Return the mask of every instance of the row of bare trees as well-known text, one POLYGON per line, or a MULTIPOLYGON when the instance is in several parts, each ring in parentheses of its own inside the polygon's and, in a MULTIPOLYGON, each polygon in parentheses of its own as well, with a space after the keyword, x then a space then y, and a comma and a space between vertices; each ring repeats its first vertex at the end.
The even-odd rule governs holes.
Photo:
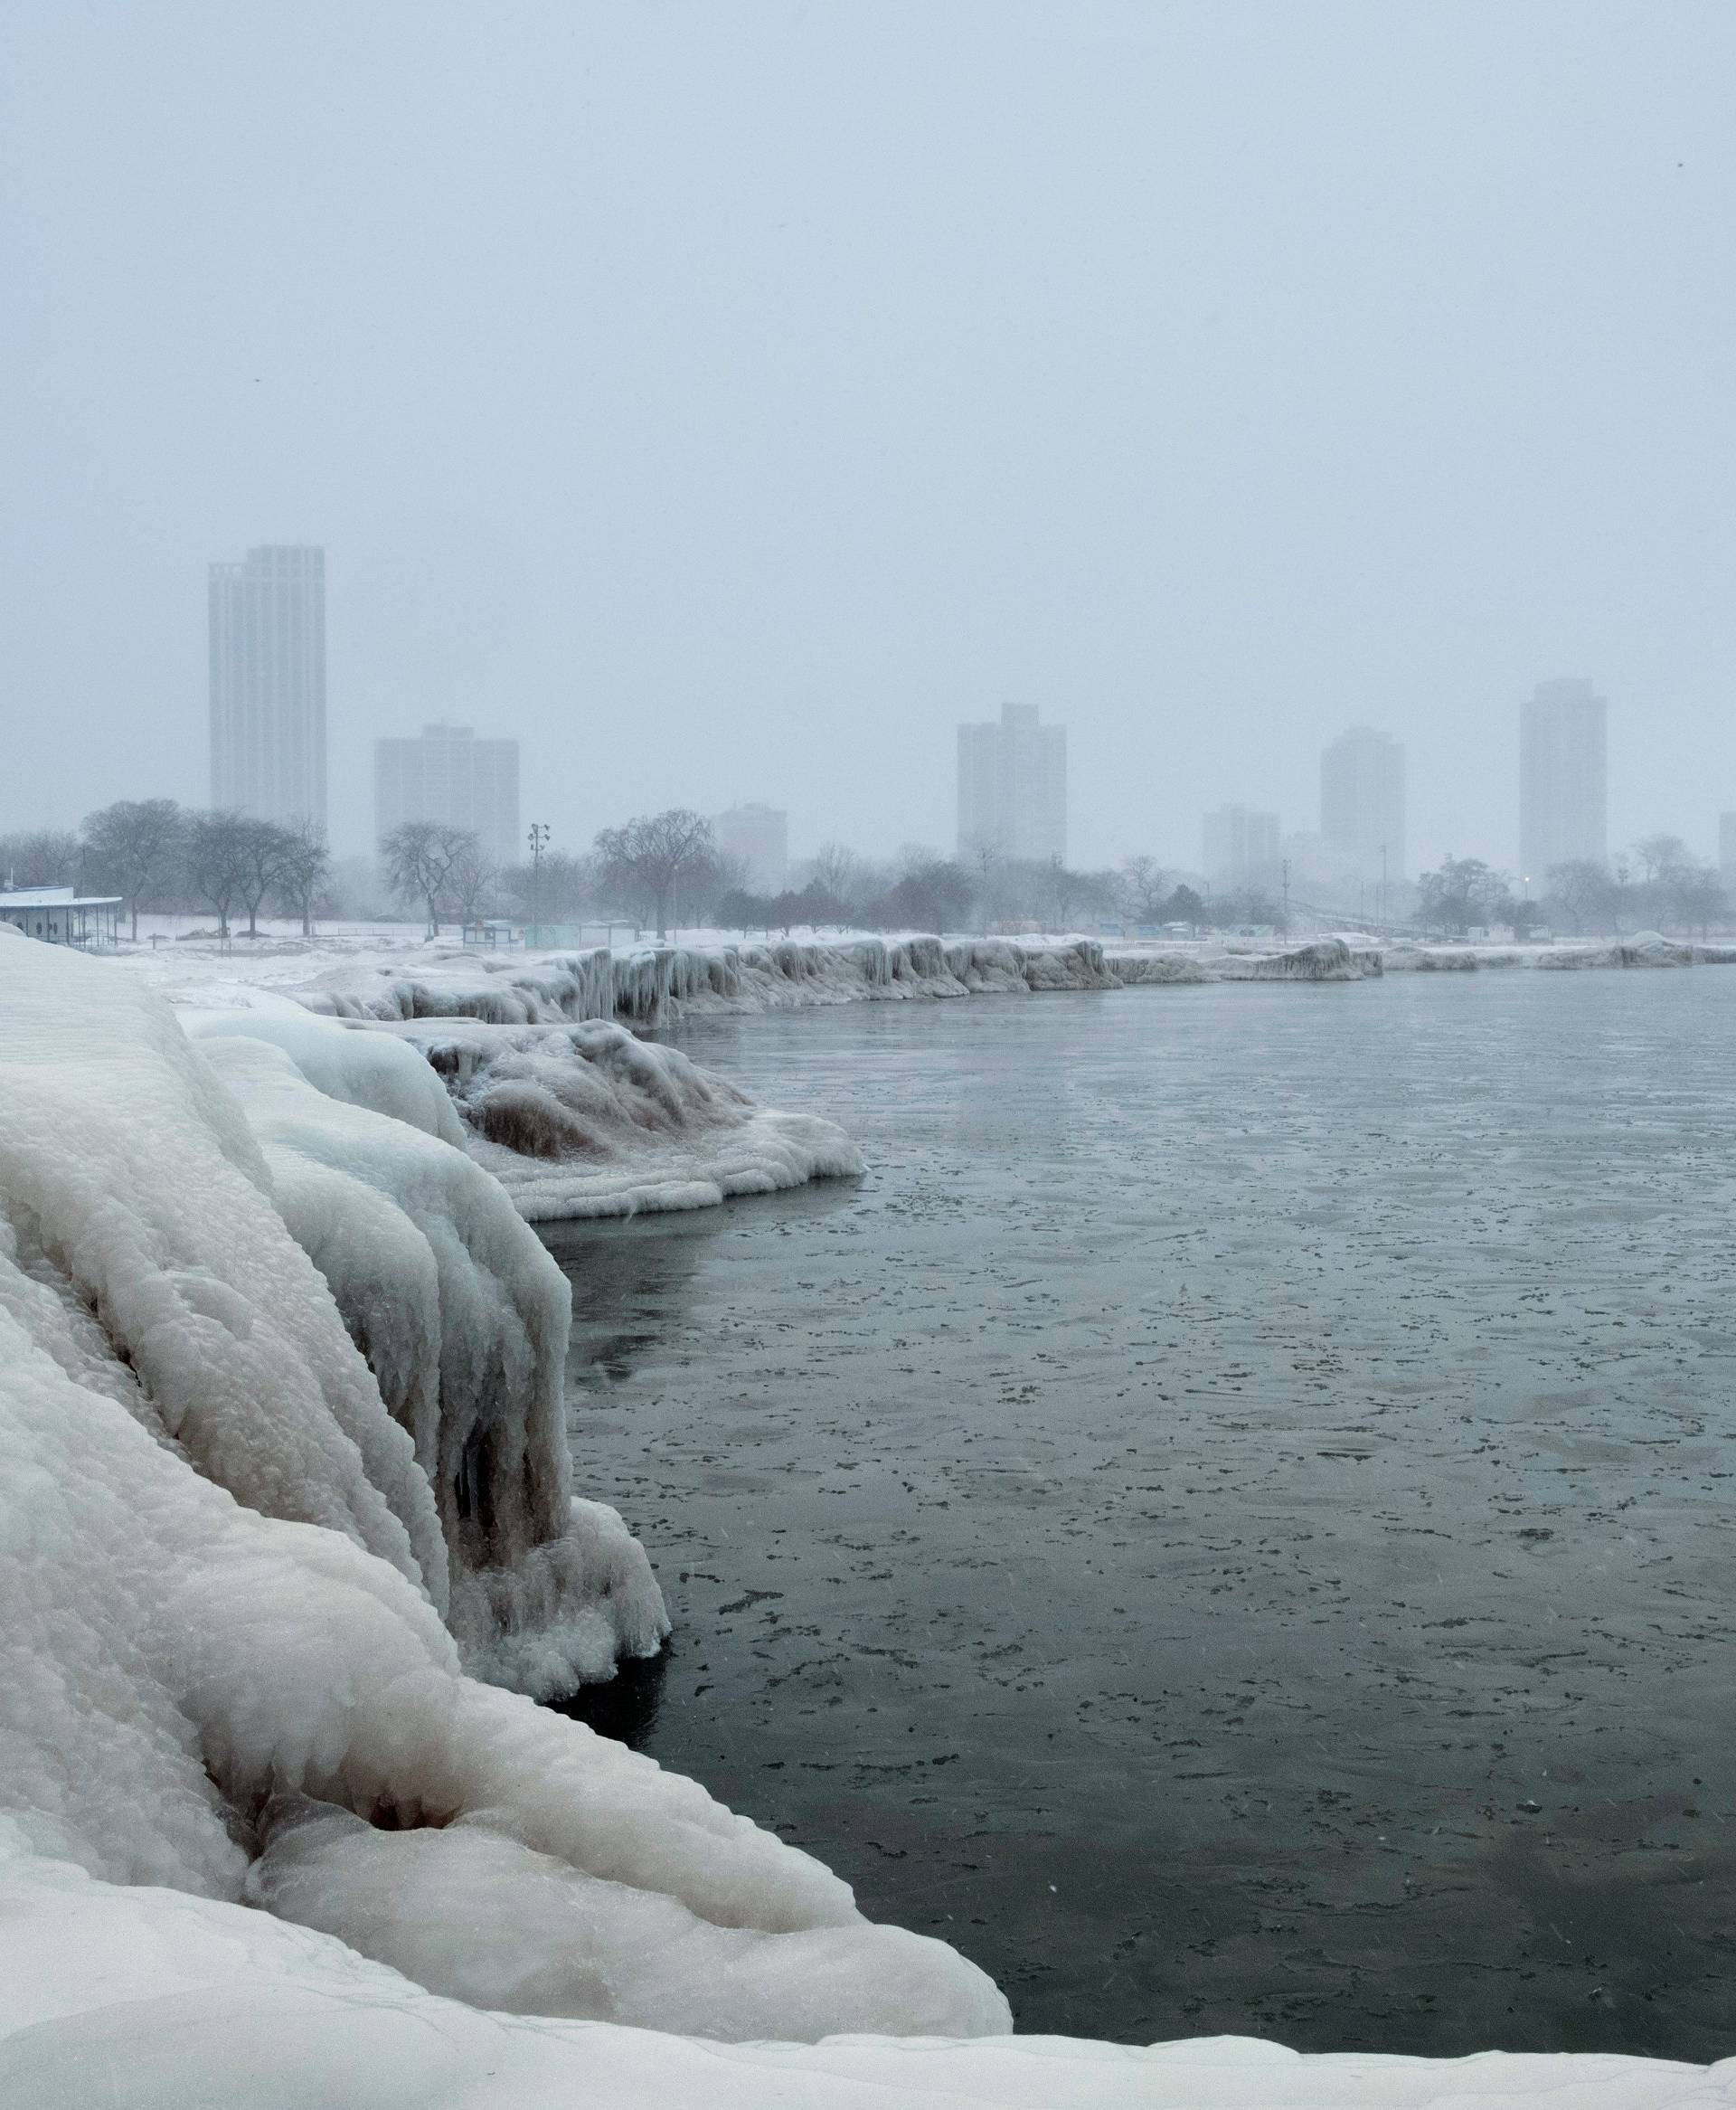
POLYGON ((231 920, 245 911, 250 934, 257 935, 258 918, 268 904, 300 920, 304 932, 310 932, 331 866, 323 831, 310 822, 286 825, 231 811, 186 809, 169 798, 118 801, 88 815, 79 831, 33 830, 0 837, 0 881, 20 888, 71 885, 86 893, 112 893, 124 900, 136 941, 140 912, 203 906, 215 913, 222 933, 228 936, 231 920))

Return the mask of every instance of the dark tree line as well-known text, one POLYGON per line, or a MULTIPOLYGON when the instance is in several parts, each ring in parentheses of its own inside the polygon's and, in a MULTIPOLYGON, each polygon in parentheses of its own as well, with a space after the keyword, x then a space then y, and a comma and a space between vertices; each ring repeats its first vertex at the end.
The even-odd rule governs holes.
POLYGON ((323 832, 310 822, 285 825, 231 811, 188 809, 169 799, 118 801, 88 816, 78 831, 37 830, 0 837, 0 880, 18 887, 70 885, 86 894, 119 895, 137 941, 139 913, 210 908, 226 937, 232 920, 245 911, 250 936, 268 904, 299 920, 305 935, 311 932, 331 866, 323 832))

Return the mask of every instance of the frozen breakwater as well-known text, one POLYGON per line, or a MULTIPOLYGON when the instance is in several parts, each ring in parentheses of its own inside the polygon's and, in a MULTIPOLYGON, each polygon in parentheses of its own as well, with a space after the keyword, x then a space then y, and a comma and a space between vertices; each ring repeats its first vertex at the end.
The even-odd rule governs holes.
POLYGON ((610 1512, 573 1498, 549 1386, 563 1338, 565 1284, 490 1174, 462 1149, 455 1106, 425 1056, 398 1037, 280 1014, 279 1038, 192 1021, 103 964, 0 934, 0 1592, 7 1660, 0 1688, 0 2101, 26 2106, 339 2104, 363 2110, 558 2105, 981 2105, 1411 2106, 1575 2100, 1645 2110, 1731 2102, 1736 2072, 1618 2058, 1312 2058, 1229 2038, 1147 2048, 1006 2037, 1007 2006, 985 1976, 941 1944, 864 1921, 841 1880, 687 1782, 473 1672, 539 1689, 587 1651, 650 1644, 662 1616, 642 1554, 610 1512))

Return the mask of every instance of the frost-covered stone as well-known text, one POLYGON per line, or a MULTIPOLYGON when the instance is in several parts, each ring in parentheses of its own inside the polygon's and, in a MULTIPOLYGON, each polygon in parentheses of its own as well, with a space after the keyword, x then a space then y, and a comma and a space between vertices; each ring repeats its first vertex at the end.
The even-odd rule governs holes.
MULTIPOLYGON (((281 1048, 232 1035, 193 1047, 165 1007, 95 961, 0 935, 0 1796, 24 1845, 113 1883, 146 1883, 315 1917, 360 1951, 415 1959, 431 1978, 609 2015, 642 1984, 715 2034, 1005 2030, 1006 2007, 982 1973, 939 1944, 863 1922, 846 1887, 820 1865, 625 1747, 466 1674, 442 1605, 463 1632, 476 1580, 518 1571, 474 1563, 468 1529, 489 1557, 522 1549, 552 1613, 564 1602, 567 1525, 619 1579, 643 1556, 564 1508, 564 1482, 523 1486, 516 1513, 463 1511, 448 1566, 443 1418, 448 1407, 505 1446, 522 1482, 552 1465, 534 1426, 547 1402, 518 1377, 554 1348, 555 1308, 517 1268, 536 1242, 480 1169, 436 1136, 315 1091, 281 1048), (279 1178, 291 1212, 326 1219, 311 1238, 344 1284, 375 1237, 374 1283, 405 1267, 408 1330, 396 1339, 417 1434, 393 1419, 326 1283, 273 1206, 279 1178), (495 1948, 500 1928, 518 1925, 514 1959, 495 1948), (430 1253, 420 1261, 405 1227, 415 1215, 430 1253), (429 1837, 382 1854, 374 1835, 429 1837), (439 1486, 419 1462, 417 1441, 429 1444, 439 1486), (465 1905, 481 1883, 487 1917, 465 1905)), ((0 1970, 0 2013, 18 1977, 0 1970)))
POLYGON ((862 1155, 842 1129, 823 1118, 760 1108, 728 1083, 673 1048, 642 1042, 618 1025, 600 1020, 557 1025, 502 1026, 465 1019, 409 1023, 376 1030, 401 1036, 445 1083, 460 1116, 469 1151, 503 1186, 529 1222, 714 1206, 727 1197, 777 1191, 819 1178, 860 1175, 862 1155))

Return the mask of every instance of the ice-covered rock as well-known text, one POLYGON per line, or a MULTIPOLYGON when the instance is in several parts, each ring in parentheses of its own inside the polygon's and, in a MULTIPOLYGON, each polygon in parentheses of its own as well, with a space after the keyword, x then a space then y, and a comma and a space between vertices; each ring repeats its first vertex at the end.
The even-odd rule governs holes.
MULTIPOLYGON (((611 1674, 618 1656, 652 1654, 668 1630, 662 1600, 642 1550, 611 1508, 573 1498, 561 1386, 571 1308, 567 1281, 494 1178, 441 1137, 316 1089, 282 1047, 237 1032, 205 1036, 199 1045, 241 1104, 272 1174, 277 1206, 289 1231, 323 1275, 392 1416, 410 1435, 439 1512, 450 1582, 443 1604, 467 1664, 481 1675, 545 1698, 611 1674)), ((363 1080, 376 1074, 375 1054, 387 1047, 439 1083, 410 1049, 306 1017, 329 1084, 344 1083, 347 1057, 363 1080), (335 1054, 317 1047, 318 1036, 340 1044, 335 1054)))
POLYGON ((620 1026, 604 1021, 514 1027, 465 1020, 411 1022, 374 1031, 401 1037, 444 1083, 461 1117, 470 1152, 500 1183, 529 1222, 715 1206, 726 1197, 777 1191, 817 1178, 860 1175, 863 1157, 840 1127, 822 1118, 764 1109, 675 1048, 642 1042, 620 1026))
POLYGON ((528 957, 451 956, 411 971, 400 961, 369 970, 337 969, 293 992, 307 1008, 345 1019, 400 1022, 439 1017, 466 1017, 502 1026, 612 1018, 647 1031, 712 1013, 750 1013, 866 1001, 959 998, 974 994, 1115 989, 1121 984, 1099 941, 1086 937, 1050 940, 949 940, 915 932, 899 936, 708 946, 646 945, 611 955, 607 950, 528 957))
POLYGON ((1218 981, 1220 975, 1196 954, 1172 951, 1144 950, 1140 951, 1110 951, 1107 956, 1107 966, 1123 986, 1199 985, 1218 981))
MULTIPOLYGON (((652 2019, 651 2001, 720 2036, 917 2028, 962 2034, 1006 2028, 1006 2006, 982 1974, 939 1944, 863 1922, 846 1887, 820 1865, 625 1747, 466 1674, 441 1606, 464 1628, 467 1589, 498 1553, 565 1546, 562 1481, 524 1485, 543 1468, 545 1394, 520 1380, 558 1354, 555 1279, 518 1276, 534 1238, 463 1153, 401 1121, 318 1093, 279 1047, 233 1035, 193 1047, 165 1007, 99 963, 0 932, 0 1798, 27 1845, 115 1883, 148 1882, 316 1919, 362 1952, 410 1962, 438 1982, 563 2012, 652 2019), (388 1330, 410 1421, 437 1464, 432 1484, 341 1318, 334 1292, 277 1213, 278 1184, 358 1312, 403 1270, 404 1315, 366 1308, 360 1331, 388 1330), (443 1415, 468 1412, 472 1490, 448 1485, 443 1415), (449 1496, 458 1522, 449 1574, 441 1518, 449 1496)), ((636 1574, 637 1549, 604 1547, 603 1598, 636 1574)), ((544 1576, 557 1613, 567 1578, 544 1576)), ((0 2011, 17 1982, 0 1972, 0 2011)))
POLYGON ((1588 947, 1564 947, 1539 954, 1537 963, 1539 967, 1560 970, 1579 968, 1633 968, 1688 967, 1695 962, 1695 948, 1690 944, 1673 942, 1656 932, 1645 932, 1602 945, 1588 947))
POLYGON ((1214 963, 1222 979, 1228 980, 1331 982, 1361 980, 1371 969, 1353 956, 1350 946, 1342 939, 1326 938, 1269 953, 1228 952, 1214 963))

